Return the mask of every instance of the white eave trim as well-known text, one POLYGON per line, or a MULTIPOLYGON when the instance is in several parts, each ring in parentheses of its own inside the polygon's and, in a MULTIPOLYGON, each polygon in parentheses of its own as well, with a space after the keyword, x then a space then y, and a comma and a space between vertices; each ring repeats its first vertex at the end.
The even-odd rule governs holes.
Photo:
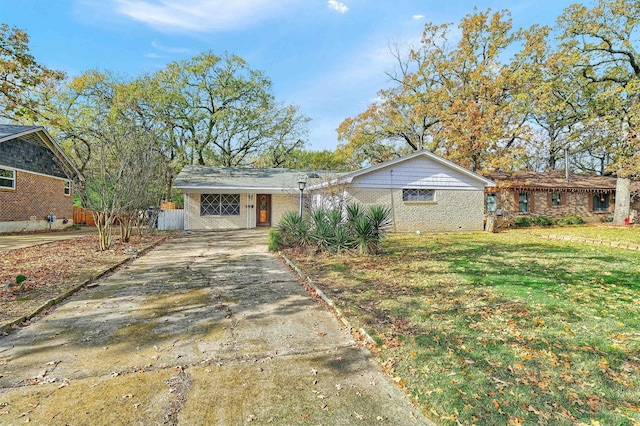
POLYGON ((420 156, 425 156, 434 161, 444 165, 460 173, 480 182, 484 183, 485 187, 494 187, 498 185, 495 182, 439 156, 428 151, 419 151, 409 155, 401 157, 381 163, 353 172, 347 174, 327 182, 317 185, 313 185, 308 189, 319 189, 331 185, 346 184, 350 184, 354 178, 366 174, 389 167, 420 156))
POLYGON ((221 187, 215 186, 175 186, 174 184, 173 188, 180 189, 184 191, 187 190, 210 191, 214 191, 218 190, 223 191, 237 191, 252 192, 254 193, 264 191, 299 191, 299 188, 289 187, 233 187, 225 186, 221 187))

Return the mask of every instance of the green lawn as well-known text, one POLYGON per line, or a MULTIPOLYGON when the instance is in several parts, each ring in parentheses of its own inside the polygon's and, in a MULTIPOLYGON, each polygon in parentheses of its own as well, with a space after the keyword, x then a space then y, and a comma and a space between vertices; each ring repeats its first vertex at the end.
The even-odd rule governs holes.
POLYGON ((492 234, 395 235, 385 241, 386 254, 375 257, 334 257, 288 253, 294 260, 336 303, 356 326, 365 328, 379 343, 377 355, 386 371, 418 401, 426 414, 439 424, 592 424, 640 424, 640 252, 542 239, 527 230, 492 234))
MULTIPOLYGON (((533 228, 527 229, 525 232, 535 235, 546 235, 550 234, 563 235, 567 235, 605 241, 615 241, 638 244, 640 245, 640 227, 636 226, 630 227, 608 226, 607 225, 595 226, 584 225, 584 226, 547 227, 533 228)), ((525 230, 518 230, 515 232, 521 232, 525 230)))

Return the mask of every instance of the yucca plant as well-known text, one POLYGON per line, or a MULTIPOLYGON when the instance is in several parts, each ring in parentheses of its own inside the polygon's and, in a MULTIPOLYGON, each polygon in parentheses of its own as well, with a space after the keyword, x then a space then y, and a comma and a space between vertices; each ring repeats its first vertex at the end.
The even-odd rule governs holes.
POLYGON ((343 251, 348 250, 353 246, 353 240, 350 235, 347 229, 344 225, 341 225, 335 228, 332 247, 332 251, 333 251, 339 254, 343 251))
POLYGON ((357 218, 365 215, 365 211, 361 205, 353 203, 355 204, 347 204, 346 209, 346 221, 348 228, 352 228, 354 223, 357 218))
POLYGON ((355 242, 361 254, 368 254, 372 253, 372 249, 371 245, 372 241, 373 231, 372 225, 368 217, 364 216, 359 216, 361 217, 356 218, 353 224, 352 231, 354 235, 355 242))
POLYGON ((391 223, 391 210, 390 208, 378 205, 373 205, 375 206, 371 206, 367 215, 371 223, 372 229, 373 234, 376 239, 376 242, 378 242, 391 223))
POLYGON ((317 209, 313 209, 310 213, 310 227, 315 228, 325 221, 326 215, 326 211, 322 208, 315 208, 317 209))
POLYGON ((324 220, 316 223, 312 229, 309 234, 309 239, 311 244, 316 247, 318 251, 331 251, 334 239, 335 230, 328 221, 324 220))
POLYGON ((308 244, 309 225, 306 221, 302 220, 296 212, 291 211, 284 214, 279 225, 280 239, 282 245, 291 247, 296 246, 304 246, 308 244))
POLYGON ((326 212, 326 219, 333 228, 337 228, 343 221, 343 216, 341 210, 337 209, 333 209, 326 212))

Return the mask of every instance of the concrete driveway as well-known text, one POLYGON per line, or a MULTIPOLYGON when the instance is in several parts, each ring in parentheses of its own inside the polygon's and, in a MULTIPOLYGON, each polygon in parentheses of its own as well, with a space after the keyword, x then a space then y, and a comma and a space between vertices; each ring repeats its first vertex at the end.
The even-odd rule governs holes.
POLYGON ((358 346, 325 307, 311 300, 294 276, 266 249, 266 233, 260 230, 210 233, 193 233, 171 240, 93 287, 82 291, 33 324, 0 338, 0 424, 21 424, 28 421, 34 424, 178 424, 193 425, 286 424, 325 425, 376 424, 405 425, 428 424, 398 387, 388 381, 366 351, 358 346))

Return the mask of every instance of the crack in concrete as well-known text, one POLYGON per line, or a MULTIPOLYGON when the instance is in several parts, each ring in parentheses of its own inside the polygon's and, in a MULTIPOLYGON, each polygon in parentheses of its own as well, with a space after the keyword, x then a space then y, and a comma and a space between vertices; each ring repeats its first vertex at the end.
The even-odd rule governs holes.
POLYGON ((180 412, 184 407, 187 401, 187 395, 192 385, 192 380, 190 375, 185 370, 181 368, 179 372, 176 375, 165 381, 169 389, 169 393, 173 395, 173 397, 170 402, 167 413, 164 416, 164 425, 178 425, 178 416, 180 412))

